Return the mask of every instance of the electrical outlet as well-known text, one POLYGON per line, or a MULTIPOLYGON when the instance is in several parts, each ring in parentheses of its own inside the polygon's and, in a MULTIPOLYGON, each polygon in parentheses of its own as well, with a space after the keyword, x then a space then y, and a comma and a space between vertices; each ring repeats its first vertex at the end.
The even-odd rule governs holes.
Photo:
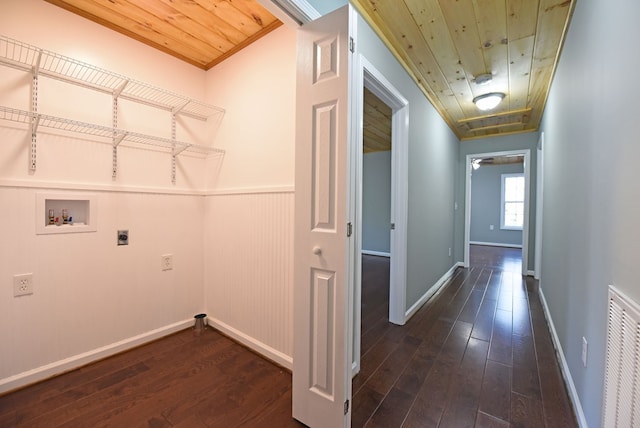
POLYGON ((588 347, 588 343, 585 337, 582 337, 582 358, 583 366, 586 367, 587 367, 587 357, 588 347))
POLYGON ((492 223, 490 226, 489 224, 489 229, 492 230, 494 230, 494 226, 492 223))
POLYGON ((451 257, 452 255, 452 250, 450 247, 448 250, 448 256, 451 257))
POLYGON ((117 245, 119 246, 124 245, 128 245, 129 241, 129 231, 127 230, 118 230, 117 233, 117 245))
POLYGON ((33 294, 33 276, 30 272, 29 274, 24 274, 14 275, 13 279, 14 297, 22 296, 27 295, 33 294))
POLYGON ((172 254, 166 254, 161 256, 161 268, 163 271, 172 270, 173 268, 173 258, 172 254))

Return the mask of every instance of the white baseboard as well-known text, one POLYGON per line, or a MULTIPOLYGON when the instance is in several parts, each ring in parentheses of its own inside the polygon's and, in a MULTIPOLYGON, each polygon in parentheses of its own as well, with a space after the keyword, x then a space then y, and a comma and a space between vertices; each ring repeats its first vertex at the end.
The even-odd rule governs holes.
POLYGON ((38 382, 116 354, 168 335, 184 329, 193 324, 193 319, 190 319, 172 324, 135 336, 89 351, 76 355, 30 370, 0 380, 0 394, 38 382))
POLYGON ((556 356, 560 363, 562 373, 569 390, 569 393, 573 407, 577 417, 579 426, 582 428, 586 428, 588 427, 582 406, 566 360, 551 316, 547 304, 544 294, 541 287, 539 287, 539 296, 542 304, 545 317, 550 330, 552 339, 556 352, 556 356))
POLYGON ((527 272, 527 276, 534 277, 535 277, 535 272, 532 270, 528 270, 527 272))
POLYGON ((405 312, 405 323, 433 296, 439 291, 442 287, 453 275, 457 267, 464 267, 464 264, 462 262, 458 262, 451 267, 450 270, 445 273, 424 295, 405 312))
POLYGON ((293 358, 267 345, 244 333, 215 318, 209 317, 207 319, 210 326, 214 327, 230 337, 246 346, 252 350, 258 353, 289 370, 293 370, 293 358))
POLYGON ((386 257, 390 258, 391 257, 391 253, 389 252, 383 252, 366 250, 362 249, 361 254, 366 255, 378 256, 382 257, 386 257))
POLYGON ((469 244, 473 245, 492 246, 496 247, 515 248, 522 248, 522 245, 514 244, 500 243, 490 242, 470 241, 469 244))

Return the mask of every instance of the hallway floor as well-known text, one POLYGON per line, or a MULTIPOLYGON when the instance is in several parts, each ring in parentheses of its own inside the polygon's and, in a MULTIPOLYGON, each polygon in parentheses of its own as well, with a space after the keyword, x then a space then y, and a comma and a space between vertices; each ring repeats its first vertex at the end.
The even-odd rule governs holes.
POLYGON ((362 352, 361 371, 353 381, 353 427, 573 427, 577 425, 562 378, 537 292, 537 281, 520 276, 520 250, 494 247, 472 246, 470 269, 458 269, 451 282, 403 327, 388 323, 388 258, 363 256, 362 352))

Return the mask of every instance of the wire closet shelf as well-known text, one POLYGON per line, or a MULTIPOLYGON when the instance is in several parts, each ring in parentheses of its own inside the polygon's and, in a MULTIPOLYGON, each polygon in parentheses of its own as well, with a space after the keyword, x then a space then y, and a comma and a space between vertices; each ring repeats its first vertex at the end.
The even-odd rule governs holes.
MULTIPOLYGON (((116 98, 128 100, 171 112, 172 115, 181 115, 204 121, 215 115, 224 115, 224 109, 163 89, 148 84, 101 68, 0 35, 0 64, 31 73, 35 76, 44 76, 112 95, 116 98)), ((36 123, 36 127, 41 126, 96 136, 114 138, 119 141, 127 141, 171 149, 173 155, 185 150, 200 153, 224 153, 223 149, 177 141, 173 139, 147 135, 88 123, 0 106, 0 118, 23 123, 36 123)))
POLYGON ((34 132, 40 127, 44 127, 59 130, 106 138, 111 139, 115 138, 119 141, 128 141, 133 143, 149 145, 169 150, 173 154, 177 154, 185 150, 198 153, 204 154, 212 152, 220 153, 224 153, 223 150, 155 136, 151 136, 139 133, 73 120, 47 115, 29 112, 23 110, 0 106, 0 119, 27 124, 34 124, 34 132))

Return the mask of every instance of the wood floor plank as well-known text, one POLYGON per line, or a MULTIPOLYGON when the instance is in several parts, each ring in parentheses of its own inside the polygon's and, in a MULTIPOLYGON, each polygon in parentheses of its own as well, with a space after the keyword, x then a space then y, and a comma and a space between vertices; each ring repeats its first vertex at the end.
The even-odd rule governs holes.
POLYGON ((480 396, 489 346, 488 342, 470 338, 467 345, 463 359, 457 371, 454 382, 449 389, 449 407, 464 409, 477 409, 480 400, 480 396))
POLYGON ((479 406, 479 410, 485 414, 504 421, 510 421, 511 405, 510 406, 511 397, 511 368, 507 366, 488 359, 486 364, 485 373, 483 379, 481 396, 479 406))
POLYGON ((413 402, 415 395, 410 394, 403 391, 398 388, 393 388, 384 399, 371 418, 365 426, 371 428, 375 427, 384 428, 401 426, 413 402))
POLYGON ((488 299, 485 293, 485 296, 480 307, 477 317, 472 330, 471 337, 481 340, 490 341, 492 332, 493 324, 497 303, 497 299, 488 299))
POLYGON ((476 419, 475 428, 509 428, 510 426, 509 422, 491 416, 479 411, 476 419))
POLYGON ((511 312, 513 305, 513 290, 512 290, 514 279, 514 274, 511 272, 502 272, 501 282, 497 308, 502 310, 511 312))
POLYGON ((473 428, 475 424, 475 420, 477 415, 477 408, 452 405, 445 412, 438 426, 441 428, 473 428))
POLYGON ((407 336, 394 352, 389 355, 387 359, 383 362, 367 382, 370 387, 382 395, 386 395, 398 379, 422 342, 420 340, 407 336))
POLYGON ((384 398, 384 396, 371 388, 367 385, 365 385, 354 394, 353 399, 352 415, 351 420, 352 424, 352 428, 359 428, 364 427, 376 410, 384 398))
POLYGON ((512 313, 509 311, 498 309, 495 314, 492 332, 492 335, 489 354, 489 359, 510 366, 512 365, 512 313))
POLYGON ((528 397, 540 400, 542 399, 540 388, 538 369, 536 359, 536 355, 534 347, 533 338, 529 336, 520 336, 515 334, 512 336, 513 350, 513 369, 512 390, 528 397))
POLYGON ((514 297, 513 302, 512 317, 513 315, 513 333, 522 336, 531 336, 532 332, 528 302, 527 298, 518 298, 514 297))
POLYGON ((463 308, 458 317, 458 320, 466 322, 473 324, 475 321, 482 302, 484 297, 484 289, 480 289, 474 288, 471 292, 463 308))
POLYGON ((499 296, 501 281, 502 283, 502 271, 497 270, 493 270, 486 289, 485 294, 485 299, 489 299, 497 301, 499 296))
POLYGON ((511 399, 511 423, 514 428, 541 428, 545 427, 542 404, 539 400, 521 395, 513 391, 511 399))

